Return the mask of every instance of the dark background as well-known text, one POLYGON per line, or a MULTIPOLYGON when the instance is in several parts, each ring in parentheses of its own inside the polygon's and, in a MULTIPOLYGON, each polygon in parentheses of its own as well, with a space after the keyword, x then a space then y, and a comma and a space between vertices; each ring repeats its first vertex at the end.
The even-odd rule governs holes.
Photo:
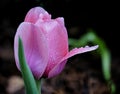
MULTIPOLYGON (((119 42, 119 16, 119 3, 117 2, 97 2, 85 1, 85 2, 77 0, 40 0, 42 1, 36 0, 1 0, 0 3, 0 76, 4 78, 8 77, 12 75, 20 75, 20 74, 16 68, 14 61, 13 47, 14 37, 16 30, 20 23, 24 21, 24 18, 27 12, 32 8, 37 6, 41 6, 46 10, 52 15, 52 18, 63 17, 64 17, 65 21, 65 24, 68 31, 68 36, 74 38, 78 38, 85 34, 89 28, 94 30, 98 36, 102 38, 105 42, 112 55, 112 62, 113 66, 114 66, 112 70, 113 76, 114 81, 117 83, 118 87, 120 86, 118 82, 119 77, 120 73, 118 69, 119 69, 119 61, 120 63, 119 54, 119 47, 120 49, 119 42), (76 30, 74 35, 72 29, 76 30)), ((1 92, 5 92, 4 88, 6 87, 7 82, 5 83, 1 83, 0 81, 0 90, 1 92)), ((87 93, 80 93, 83 94, 89 94, 87 93)), ((1 94, 6 94, 4 93, 0 93, 1 94)), ((95 93, 90 93, 93 94, 95 93)), ((103 93, 98 93, 101 94, 103 93)))
MULTIPOLYGON (((15 33, 15 31, 19 24, 23 21, 26 14, 30 8, 37 6, 43 5, 44 8, 51 14, 52 14, 52 18, 55 18, 60 16, 65 18, 65 22, 67 29, 78 26, 80 29, 79 34, 75 35, 78 37, 87 32, 87 30, 85 29, 91 28, 96 31, 97 34, 104 39, 106 43, 114 55, 119 55, 118 52, 119 47, 120 47, 118 42, 119 40, 119 25, 119 7, 117 2, 96 2, 86 1, 84 2, 76 0, 35 0, 1 0, 0 6, 1 16, 1 20, 0 22, 1 26, 0 26, 3 30, 4 24, 5 26, 5 21, 9 21, 9 23, 11 26, 11 28, 15 29, 13 33, 15 33)), ((1 32, 5 32, 6 31, 1 30, 1 32)))

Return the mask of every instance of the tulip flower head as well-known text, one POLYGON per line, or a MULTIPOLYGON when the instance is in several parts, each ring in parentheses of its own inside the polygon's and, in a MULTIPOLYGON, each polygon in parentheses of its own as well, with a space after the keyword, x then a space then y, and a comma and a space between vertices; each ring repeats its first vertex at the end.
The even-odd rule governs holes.
POLYGON ((40 7, 36 7, 29 10, 27 14, 24 21, 19 26, 15 35, 14 44, 14 51, 16 64, 18 69, 20 70, 20 68, 18 56, 18 40, 19 36, 22 40, 24 49, 25 58, 28 65, 35 78, 40 79, 41 77, 45 77, 49 78, 57 75, 63 70, 67 61, 67 59, 77 54, 79 54, 97 49, 98 47, 97 45, 95 46, 90 47, 86 46, 87 47, 76 48, 70 51, 69 52, 68 43, 68 37, 67 30, 64 23, 64 19, 63 17, 59 17, 55 19, 51 19, 51 16, 47 11, 40 7))

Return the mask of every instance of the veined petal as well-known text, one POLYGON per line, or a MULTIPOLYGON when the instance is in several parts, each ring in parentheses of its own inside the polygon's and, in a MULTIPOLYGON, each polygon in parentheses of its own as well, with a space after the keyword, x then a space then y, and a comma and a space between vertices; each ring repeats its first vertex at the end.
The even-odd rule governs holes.
POLYGON ((27 14, 25 18, 25 22, 29 22, 34 23, 39 19, 41 13, 42 14, 46 14, 48 12, 46 11, 41 7, 34 7, 36 8, 32 8, 27 14))
POLYGON ((52 21, 42 22, 44 23, 39 22, 41 23, 36 23, 37 26, 41 29, 42 29, 42 30, 46 37, 48 44, 49 54, 49 58, 47 66, 45 73, 46 76, 52 68, 68 53, 68 39, 67 32, 65 26, 62 25, 58 22, 54 20, 50 20, 52 21))
POLYGON ((42 29, 43 32, 47 40, 48 44, 49 54, 49 58, 47 67, 45 72, 46 76, 50 70, 68 53, 68 40, 67 31, 65 27, 64 25, 63 27, 63 22, 61 22, 64 21, 65 20, 61 19, 63 21, 60 22, 61 21, 56 20, 50 20, 44 21, 42 22, 38 20, 35 25, 39 27, 41 29, 42 29))
POLYGON ((48 78, 53 77, 55 75, 59 74, 63 69, 66 63, 66 60, 71 57, 75 55, 80 54, 86 52, 88 52, 94 50, 98 48, 98 45, 90 47, 87 46, 83 48, 84 47, 78 48, 76 48, 72 50, 64 57, 63 58, 53 69, 49 72, 48 78))
POLYGON ((18 52, 18 41, 19 35, 22 40, 24 49, 24 52, 27 64, 28 64, 33 74, 36 78, 40 78, 44 72, 47 65, 48 59, 48 50, 47 43, 45 37, 41 31, 36 26, 32 24, 27 22, 22 22, 24 23, 21 23, 17 30, 14 41, 14 46, 15 58, 17 67, 20 69, 19 65, 18 52))

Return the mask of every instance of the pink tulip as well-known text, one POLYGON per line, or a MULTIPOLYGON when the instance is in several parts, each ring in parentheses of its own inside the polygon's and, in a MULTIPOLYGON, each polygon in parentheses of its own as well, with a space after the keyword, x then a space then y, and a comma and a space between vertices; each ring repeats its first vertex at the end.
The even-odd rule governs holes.
POLYGON ((28 64, 34 76, 38 79, 42 78, 40 77, 45 77, 49 78, 55 76, 60 73, 63 69, 67 61, 67 59, 77 54, 78 54, 94 50, 98 48, 98 46, 86 47, 76 48, 72 50, 69 53, 68 44, 68 37, 66 28, 64 24, 64 18, 60 17, 59 17, 55 19, 51 19, 51 15, 41 7, 34 7, 36 8, 32 8, 27 14, 25 18, 25 21, 21 23, 17 30, 14 41, 14 49, 16 64, 19 70, 20 70, 19 62, 18 57, 18 41, 19 35, 23 42, 24 52, 27 64, 28 64))

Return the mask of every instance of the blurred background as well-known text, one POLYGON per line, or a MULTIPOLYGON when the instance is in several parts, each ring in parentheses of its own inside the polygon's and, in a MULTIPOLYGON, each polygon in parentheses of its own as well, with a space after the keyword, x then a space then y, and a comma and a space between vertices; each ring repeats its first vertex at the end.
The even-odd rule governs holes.
MULTIPOLYGON (((0 38, 0 94, 24 94, 24 84, 21 75, 21 73, 17 70, 14 59, 14 50, 13 52, 14 37, 16 30, 20 23, 24 21, 24 18, 27 12, 32 8, 37 6, 41 6, 47 11, 51 14, 53 19, 59 17, 64 17, 65 23, 68 33, 68 37, 71 38, 78 39, 88 32, 89 29, 92 29, 105 43, 109 50, 111 54, 111 69, 112 81, 115 83, 116 87, 116 94, 119 94, 120 82, 119 80, 120 76, 120 68, 119 39, 119 6, 117 2, 97 2, 85 1, 85 2, 77 0, 1 0, 0 3, 0 38)), ((64 70, 61 74, 54 78, 49 79, 45 79, 43 82, 42 89, 42 94, 110 94, 110 89, 105 80, 103 76, 100 56, 94 51, 96 53, 86 53, 75 56, 69 59, 67 64, 64 70)))

